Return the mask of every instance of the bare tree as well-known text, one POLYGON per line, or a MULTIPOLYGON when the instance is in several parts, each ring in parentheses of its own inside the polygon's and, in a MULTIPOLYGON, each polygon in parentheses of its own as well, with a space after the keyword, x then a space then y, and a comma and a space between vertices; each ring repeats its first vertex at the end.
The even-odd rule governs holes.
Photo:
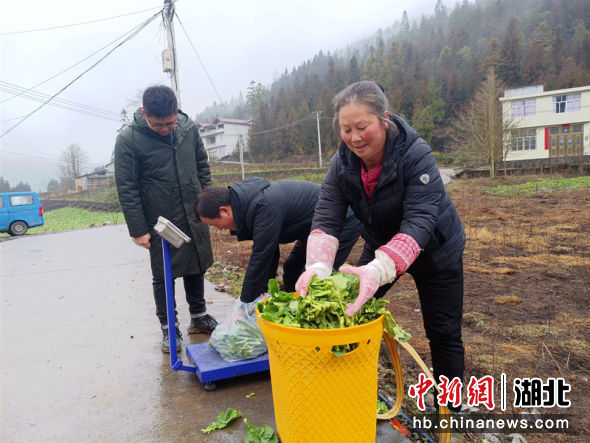
POLYGON ((472 100, 458 117, 453 136, 454 140, 459 143, 459 151, 467 163, 484 163, 490 167, 490 177, 495 178, 497 170, 497 162, 504 161, 510 147, 510 132, 515 126, 514 120, 502 117, 502 106, 499 100, 503 93, 505 88, 504 84, 498 79, 493 68, 490 68, 485 80, 476 92, 472 100))
POLYGON ((84 173, 88 164, 88 154, 79 144, 72 144, 62 151, 60 158, 60 162, 59 166, 61 173, 60 180, 62 189, 69 190, 75 189, 75 179, 84 173))

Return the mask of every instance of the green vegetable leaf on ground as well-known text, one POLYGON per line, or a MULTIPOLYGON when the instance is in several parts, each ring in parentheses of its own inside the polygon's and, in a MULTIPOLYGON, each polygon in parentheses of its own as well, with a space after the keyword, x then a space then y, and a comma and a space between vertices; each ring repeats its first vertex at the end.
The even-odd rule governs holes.
POLYGON ((201 429, 203 433, 208 434, 216 430, 224 428, 228 426, 230 422, 242 416, 242 414, 239 410, 235 410, 231 408, 229 408, 224 412, 219 413, 218 417, 218 421, 211 423, 206 429, 201 429))
POLYGON ((384 414, 390 411, 386 403, 380 400, 378 400, 377 403, 377 414, 384 414))
POLYGON ((261 427, 257 427, 252 424, 246 417, 244 420, 247 426, 247 429, 245 439, 245 443, 278 443, 278 436, 274 433, 274 429, 267 425, 261 427))

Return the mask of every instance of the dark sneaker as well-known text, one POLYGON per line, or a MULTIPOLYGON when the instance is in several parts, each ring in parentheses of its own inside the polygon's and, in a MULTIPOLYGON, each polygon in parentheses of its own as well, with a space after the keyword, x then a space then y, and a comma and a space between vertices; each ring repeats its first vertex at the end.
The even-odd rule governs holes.
POLYGON ((195 318, 191 318, 191 322, 188 328, 188 334, 197 334, 201 333, 206 334, 210 334, 217 327, 218 323, 213 317, 208 314, 195 318))
MULTIPOLYGON (((170 352, 170 341, 169 332, 168 328, 162 329, 163 337, 161 347, 162 352, 169 354, 170 352)), ((176 347, 177 351, 181 351, 182 347, 182 335, 178 327, 176 329, 176 347)))

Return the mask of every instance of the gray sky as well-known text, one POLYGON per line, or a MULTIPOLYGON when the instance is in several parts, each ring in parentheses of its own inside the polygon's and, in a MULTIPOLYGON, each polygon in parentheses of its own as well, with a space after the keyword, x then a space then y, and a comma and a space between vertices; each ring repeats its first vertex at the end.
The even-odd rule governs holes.
MULTIPOLYGON (((228 0, 219 3, 177 0, 176 12, 214 85, 214 89, 179 22, 175 19, 175 31, 179 56, 180 96, 183 110, 193 116, 215 101, 226 100, 245 92, 251 80, 268 85, 286 69, 290 71, 320 51, 333 51, 391 25, 401 18, 404 7, 411 19, 433 13, 436 0, 408 0, 402 3, 394 0, 300 0, 287 2, 274 0, 228 0)), ((28 182, 34 190, 45 190, 48 180, 59 177, 57 166, 60 153, 70 144, 77 143, 88 152, 92 168, 109 162, 119 123, 117 119, 121 109, 133 103, 145 87, 158 83, 170 84, 170 79, 162 72, 161 52, 167 45, 166 35, 159 17, 57 96, 56 104, 93 113, 91 115, 46 105, 0 139, 0 174, 14 186, 20 181, 28 182)), ((164 1, 150 0, 20 0, 3 3, 0 23, 0 134, 4 133, 42 103, 23 97, 15 97, 11 92, 31 88, 89 57, 83 62, 28 92, 42 101, 56 93, 90 67, 116 45, 109 44, 130 31, 160 9, 164 1), (34 32, 12 33, 89 22, 97 22, 34 32), (137 14, 97 21, 144 10, 137 14), (108 45, 94 56, 89 56, 108 45)), ((450 9, 456 1, 446 0, 445 5, 450 9)))

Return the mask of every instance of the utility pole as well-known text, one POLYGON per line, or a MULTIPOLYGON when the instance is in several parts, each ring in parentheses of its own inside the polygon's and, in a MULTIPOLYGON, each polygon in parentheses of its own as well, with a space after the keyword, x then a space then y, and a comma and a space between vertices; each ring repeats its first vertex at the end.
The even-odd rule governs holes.
POLYGON ((238 139, 239 151, 240 162, 241 166, 242 180, 246 179, 245 178, 244 164, 244 160, 243 153, 244 155, 243 142, 242 135, 240 134, 238 139))
POLYGON ((168 48, 163 50, 162 54, 163 66, 163 71, 170 74, 171 87, 175 92, 177 99, 179 108, 181 107, 179 86, 178 69, 178 60, 176 52, 175 39, 173 20, 175 12, 174 0, 164 0, 164 24, 167 34, 168 48))
POLYGON ((321 147, 320 126, 320 122, 319 124, 321 113, 322 115, 322 111, 317 111, 313 113, 316 118, 317 126, 318 145, 319 155, 319 167, 322 168, 322 151, 321 147))

